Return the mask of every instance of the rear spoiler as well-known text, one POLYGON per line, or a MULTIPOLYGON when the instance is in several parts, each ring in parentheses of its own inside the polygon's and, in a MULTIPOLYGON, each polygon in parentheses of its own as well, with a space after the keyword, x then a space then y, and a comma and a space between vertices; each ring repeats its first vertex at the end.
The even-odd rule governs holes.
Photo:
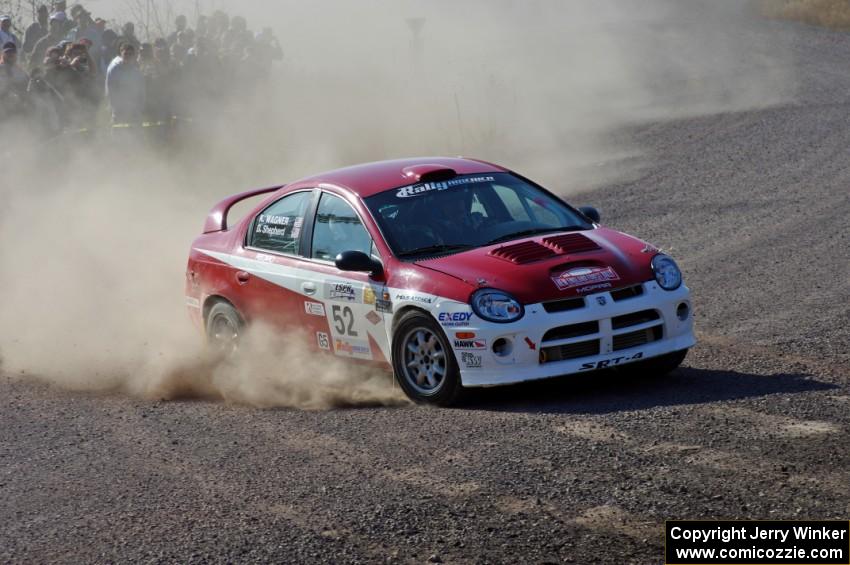
POLYGON ((227 220, 228 214, 231 208, 239 202, 252 197, 277 191, 286 185, 277 186, 251 190, 231 196, 217 203, 211 210, 205 222, 203 232, 204 234, 214 232, 225 231, 228 229, 227 220))

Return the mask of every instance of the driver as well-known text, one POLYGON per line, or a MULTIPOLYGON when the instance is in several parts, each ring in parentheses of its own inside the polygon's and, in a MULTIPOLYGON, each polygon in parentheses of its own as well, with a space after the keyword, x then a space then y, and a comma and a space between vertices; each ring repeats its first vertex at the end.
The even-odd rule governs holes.
POLYGON ((447 191, 437 195, 435 208, 437 214, 435 225, 438 231, 437 236, 446 244, 464 244, 472 242, 472 236, 481 222, 476 222, 471 213, 472 193, 467 189, 447 191))

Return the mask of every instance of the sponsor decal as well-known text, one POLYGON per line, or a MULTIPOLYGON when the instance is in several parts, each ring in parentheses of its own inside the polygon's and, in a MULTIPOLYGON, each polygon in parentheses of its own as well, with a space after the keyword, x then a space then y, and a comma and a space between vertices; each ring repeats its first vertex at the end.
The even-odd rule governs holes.
POLYGON ((315 302, 305 301, 304 304, 305 308, 305 312, 310 315, 319 316, 324 317, 326 314, 325 309, 323 304, 315 302))
POLYGON ((356 293, 352 284, 347 282, 333 281, 328 281, 328 298, 332 300, 355 302, 356 300, 356 293))
POLYGON ((462 340, 464 339, 454 339, 454 347, 458 349, 481 350, 486 349, 486 340, 480 339, 462 340))
POLYGON ((464 312, 457 312, 451 313, 443 312, 438 315, 438 319, 443 326, 448 327, 464 327, 470 325, 469 320, 471 319, 472 313, 464 312))
POLYGON ((364 304, 368 304, 370 305, 375 304, 376 300, 376 294, 371 286, 364 287, 363 300, 364 304))
POLYGON ((374 310, 370 310, 365 316, 368 321, 374 325, 378 324, 381 320, 381 316, 375 311, 374 310))
POLYGON ((330 350, 330 340, 328 334, 321 332, 317 332, 316 335, 319 348, 325 350, 330 350))
POLYGON ((299 236, 302 229, 304 218, 300 217, 294 221, 291 234, 291 239, 297 239, 299 236))
POLYGON ((185 302, 188 307, 196 308, 200 308, 200 300, 196 298, 187 296, 186 298, 185 296, 185 302))
POLYGON ((589 293, 605 289, 609 289, 614 286, 610 283, 601 283, 599 284, 591 285, 583 287, 576 289, 576 292, 581 293, 589 293))
POLYGON ((338 339, 334 343, 334 348, 337 353, 343 353, 349 355, 370 355, 371 353, 370 347, 366 344, 365 344, 338 339))
POLYGON ((432 304, 432 298, 428 297, 419 296, 410 294, 397 294, 395 297, 396 300, 401 301, 405 301, 416 302, 424 304, 432 304))
POLYGON ((580 367, 580 371, 592 370, 609 368, 626 363, 639 360, 643 358, 643 352, 638 352, 631 356, 623 356, 601 361, 595 362, 583 363, 580 367))
POLYGON ((611 285, 609 281, 616 281, 620 278, 612 267, 594 267, 578 267, 570 269, 552 277, 553 282, 555 283, 559 290, 565 290, 576 287, 582 287, 581 292, 587 292, 589 287, 584 285, 596 285, 607 284, 609 288, 611 285))
POLYGON ((259 223, 269 224, 283 226, 287 226, 290 221, 290 217, 286 216, 278 216, 261 214, 259 217, 259 223))
POLYGON ((536 350, 536 343, 532 341, 529 337, 525 337, 524 341, 532 351, 536 350))
POLYGON ((257 252, 255 255, 256 260, 263 262, 270 263, 274 263, 274 257, 267 255, 266 254, 257 252))
POLYGON ((384 313, 393 313, 393 305, 391 301, 382 299, 376 299, 375 307, 377 312, 384 313))
POLYGON ((482 355, 476 355, 472 353, 462 352, 461 355, 461 359, 466 368, 482 368, 482 355))
POLYGON ((423 195, 432 191, 443 191, 457 186, 476 183, 491 182, 495 180, 493 176, 487 176, 483 177, 473 177, 461 178, 440 182, 432 182, 413 185, 401 188, 395 195, 399 198, 405 198, 423 195))
POLYGON ((601 306, 603 306, 607 305, 607 298, 604 296, 597 296, 596 299, 597 303, 601 306))

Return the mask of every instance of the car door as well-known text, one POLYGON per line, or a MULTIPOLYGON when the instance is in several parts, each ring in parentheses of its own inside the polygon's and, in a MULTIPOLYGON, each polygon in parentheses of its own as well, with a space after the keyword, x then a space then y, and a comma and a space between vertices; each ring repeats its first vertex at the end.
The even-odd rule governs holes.
POLYGON ((261 320, 280 330, 291 331, 302 328, 306 317, 299 273, 303 265, 304 231, 318 195, 316 191, 308 189, 287 194, 265 208, 253 218, 247 232, 240 270, 238 274, 244 312, 252 320, 261 320))
POLYGON ((326 192, 322 192, 317 206, 309 248, 310 258, 309 270, 303 273, 302 288, 313 293, 312 305, 304 305, 309 314, 308 327, 315 335, 316 347, 332 352, 339 357, 382 362, 390 359, 388 340, 385 325, 385 311, 380 307, 385 301, 386 288, 383 283, 372 279, 370 273, 346 272, 338 270, 334 264, 335 256, 344 251, 359 251, 376 256, 373 240, 357 212, 340 196, 326 192))

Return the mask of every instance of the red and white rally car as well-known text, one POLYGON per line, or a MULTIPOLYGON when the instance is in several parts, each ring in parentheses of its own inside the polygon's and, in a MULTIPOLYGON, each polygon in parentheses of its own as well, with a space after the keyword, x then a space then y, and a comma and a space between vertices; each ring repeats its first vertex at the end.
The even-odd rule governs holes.
POLYGON ((392 368, 400 386, 412 400, 447 405, 456 400, 464 387, 492 386, 622 366, 665 374, 679 365, 695 342, 689 291, 674 260, 643 241, 599 225, 598 213, 592 208, 574 209, 540 186, 502 167, 472 159, 422 158, 365 164, 325 173, 286 185, 241 193, 218 203, 207 218, 203 234, 194 241, 188 263, 186 293, 190 314, 212 344, 227 351, 235 350, 246 325, 260 319, 285 331, 307 332, 315 351, 392 368), (239 201, 268 192, 268 196, 237 225, 227 225, 228 211, 239 201))

